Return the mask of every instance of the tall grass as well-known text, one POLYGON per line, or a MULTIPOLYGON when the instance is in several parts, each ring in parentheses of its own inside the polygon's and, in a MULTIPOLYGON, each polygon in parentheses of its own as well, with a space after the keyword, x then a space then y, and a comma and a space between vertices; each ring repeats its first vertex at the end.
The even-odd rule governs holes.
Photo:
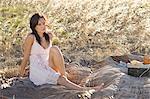
POLYGON ((140 0, 142 1, 136 0, 49 0, 42 2, 42 0, 0 0, 0 37, 1 43, 0 52, 1 57, 7 57, 5 60, 9 59, 11 57, 17 58, 21 58, 22 56, 21 46, 26 35, 26 34, 30 32, 29 25, 29 19, 33 13, 38 12, 43 13, 48 16, 49 28, 55 33, 57 37, 54 41, 54 44, 58 44, 61 48, 64 54, 70 58, 74 61, 80 61, 80 59, 93 59, 98 61, 105 57, 112 55, 123 54, 134 52, 138 52, 144 54, 150 54, 150 39, 149 41, 150 33, 149 35, 150 29, 150 2, 145 0, 140 0))

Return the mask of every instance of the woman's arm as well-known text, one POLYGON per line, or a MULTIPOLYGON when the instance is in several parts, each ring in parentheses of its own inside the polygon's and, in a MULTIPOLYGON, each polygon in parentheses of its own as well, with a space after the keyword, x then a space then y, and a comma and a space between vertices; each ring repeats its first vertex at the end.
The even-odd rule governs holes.
POLYGON ((29 34, 25 40, 23 48, 23 56, 24 54, 19 70, 20 68, 19 72, 20 76, 24 76, 25 72, 25 68, 27 65, 29 58, 31 50, 31 47, 34 41, 34 36, 31 34, 29 34))

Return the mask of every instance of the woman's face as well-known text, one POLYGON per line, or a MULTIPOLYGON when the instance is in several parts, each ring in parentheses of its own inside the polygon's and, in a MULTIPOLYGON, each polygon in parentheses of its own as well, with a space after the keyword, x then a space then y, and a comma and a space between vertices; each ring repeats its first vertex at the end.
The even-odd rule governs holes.
POLYGON ((40 18, 37 25, 36 25, 35 29, 38 33, 42 33, 46 32, 46 28, 45 19, 44 18, 40 18))

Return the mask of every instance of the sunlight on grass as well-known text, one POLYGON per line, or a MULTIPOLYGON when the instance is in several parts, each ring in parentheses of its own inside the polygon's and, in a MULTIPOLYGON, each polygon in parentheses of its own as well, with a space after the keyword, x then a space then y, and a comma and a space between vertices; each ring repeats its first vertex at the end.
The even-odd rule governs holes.
MULTIPOLYGON (((53 44, 59 45, 63 52, 66 56, 70 57, 74 56, 76 61, 79 62, 81 58, 89 60, 93 59, 98 61, 108 56, 112 55, 121 54, 125 54, 133 52, 138 52, 144 54, 149 54, 150 52, 149 48, 150 43, 149 39, 150 35, 150 21, 149 17, 150 15, 149 11, 150 7, 150 3, 145 0, 113 0, 43 0, 0 0, 0 29, 1 27, 0 34, 0 42, 1 46, 0 51, 0 58, 1 56, 0 62, 4 63, 7 61, 2 61, 3 59, 7 60, 11 57, 13 59, 22 57, 22 44, 24 39, 27 34, 31 32, 29 28, 29 19, 33 13, 37 12, 44 13, 48 18, 49 23, 48 26, 57 37, 53 40, 53 44)), ((12 66, 13 67, 18 66, 19 64, 12 66)), ((1 67, 5 67, 4 65, 1 67)))

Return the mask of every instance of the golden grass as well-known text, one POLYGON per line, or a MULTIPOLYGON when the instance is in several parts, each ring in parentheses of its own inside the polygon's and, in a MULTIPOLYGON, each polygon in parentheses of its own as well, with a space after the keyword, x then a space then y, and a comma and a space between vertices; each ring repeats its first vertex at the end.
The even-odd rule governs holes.
MULTIPOLYGON (((53 40, 53 44, 60 46, 64 54, 69 57, 74 57, 73 61, 79 62, 81 58, 87 60, 93 59, 98 61, 108 56, 113 55, 120 55, 130 53, 135 51, 136 52, 144 54, 150 54, 150 39, 149 41, 150 36, 149 31, 150 33, 150 23, 149 18, 150 14, 149 11, 150 7, 150 3, 146 0, 43 0, 45 1, 39 0, 32 0, 34 1, 28 0, 1 0, 0 3, 0 42, 1 46, 0 51, 0 57, 7 59, 9 57, 18 58, 22 58, 22 44, 25 37, 30 31, 29 26, 29 19, 33 13, 38 12, 43 13, 48 16, 49 28, 54 32, 57 37, 53 40)), ((1 66, 6 68, 8 64, 1 66)), ((0 60, 0 62, 6 63, 4 62, 0 60)), ((15 65, 11 67, 17 67, 15 65)))

